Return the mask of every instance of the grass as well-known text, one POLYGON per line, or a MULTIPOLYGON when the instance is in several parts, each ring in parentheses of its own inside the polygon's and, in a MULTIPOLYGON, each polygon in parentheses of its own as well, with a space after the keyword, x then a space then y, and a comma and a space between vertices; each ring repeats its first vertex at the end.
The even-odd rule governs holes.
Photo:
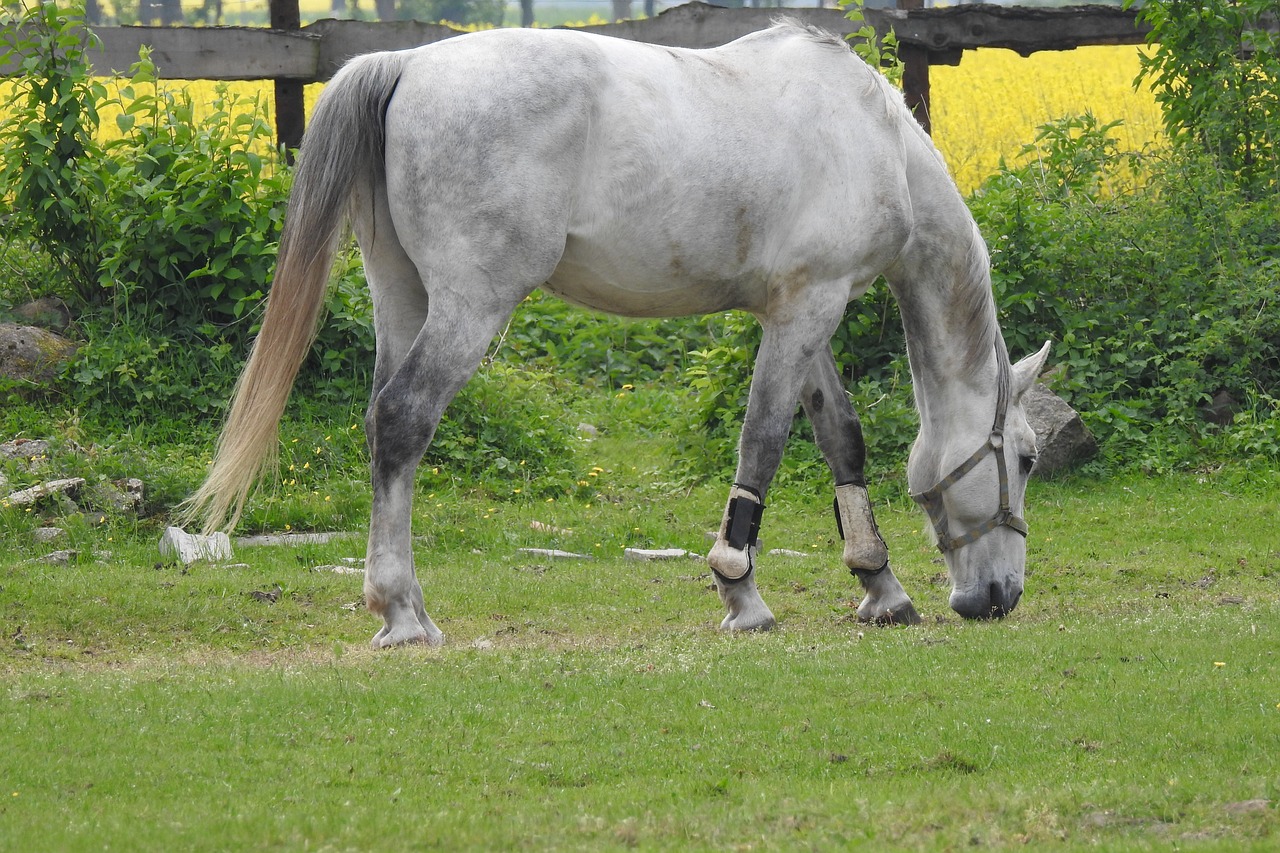
POLYGON ((1071 479, 1033 486, 1028 591, 1022 607, 1000 624, 968 624, 949 614, 943 569, 920 533, 924 521, 891 481, 877 487, 880 523, 927 623, 914 629, 870 629, 852 621, 856 586, 840 566, 825 484, 795 482, 771 499, 764 544, 811 555, 765 559, 760 584, 782 627, 766 636, 720 636, 720 608, 700 560, 639 564, 621 558, 626 545, 703 549, 702 532, 719 518, 722 486, 680 486, 669 437, 646 431, 639 413, 679 402, 673 393, 643 390, 586 404, 602 434, 579 449, 583 468, 597 473, 591 495, 551 502, 499 498, 426 474, 419 503, 417 556, 430 610, 450 639, 445 650, 367 651, 375 621, 360 607, 360 577, 314 569, 362 555, 359 537, 315 546, 240 548, 232 565, 158 563, 153 523, 72 526, 73 562, 58 566, 32 561, 31 518, 5 509, 1 560, 0 847, 7 849, 544 849, 952 849, 957 848, 1270 849, 1280 836, 1280 552, 1273 531, 1280 475, 1238 468, 1151 478, 1071 479), (556 547, 593 555, 590 561, 560 561, 519 553, 518 547, 556 547))

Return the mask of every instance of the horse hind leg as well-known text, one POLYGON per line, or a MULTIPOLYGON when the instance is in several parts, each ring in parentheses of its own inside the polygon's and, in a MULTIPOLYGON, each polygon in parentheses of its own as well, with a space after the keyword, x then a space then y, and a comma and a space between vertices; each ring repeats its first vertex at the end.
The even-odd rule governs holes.
POLYGON ((371 402, 366 421, 370 450, 373 494, 365 585, 366 603, 370 610, 383 617, 384 625, 372 641, 376 648, 419 642, 435 645, 443 642, 443 635, 425 612, 421 588, 413 564, 411 533, 412 501, 416 468, 432 439, 445 408, 476 370, 491 340, 527 291, 496 297, 497 289, 477 286, 468 292, 494 296, 492 300, 459 298, 456 291, 432 292, 430 312, 409 350, 371 402))
POLYGON ((801 394, 801 402, 813 426, 816 440, 831 470, 836 483, 834 507, 838 529, 844 542, 843 561, 862 586, 866 594, 858 609, 858 619, 878 624, 918 624, 921 620, 911 601, 890 567, 888 549, 878 530, 866 488, 865 471, 865 446, 860 421, 848 399, 838 374, 830 349, 815 358, 801 394))
MULTIPOLYGON (((357 213, 351 222, 362 252, 363 264, 372 300, 376 350, 371 396, 366 416, 366 438, 372 457, 379 426, 373 415, 379 395, 403 364, 428 318, 429 300, 422 276, 401 245, 390 214, 384 187, 368 188, 352 207, 357 213)), ((425 610, 423 595, 413 564, 411 547, 373 537, 373 523, 367 552, 365 593, 367 606, 385 620, 372 642, 375 648, 417 642, 433 645, 443 644, 444 636, 425 610)), ((392 505, 411 499, 411 495, 384 496, 392 505)), ((392 508, 383 515, 407 516, 408 508, 392 508)))

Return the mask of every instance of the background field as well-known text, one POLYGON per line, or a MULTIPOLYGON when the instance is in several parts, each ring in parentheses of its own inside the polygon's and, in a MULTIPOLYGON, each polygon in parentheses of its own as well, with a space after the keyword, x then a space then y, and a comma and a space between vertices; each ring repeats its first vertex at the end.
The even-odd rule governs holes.
MULTIPOLYGON (((1101 122, 1123 121, 1115 134, 1123 150, 1139 150, 1164 143, 1159 110, 1148 86, 1134 87, 1141 48, 1117 46, 1084 48, 1066 52, 1043 52, 1024 58, 1008 50, 967 51, 959 66, 935 66, 931 68, 934 138, 963 193, 973 192, 1002 162, 1019 163, 1021 149, 1033 141, 1038 127, 1052 120, 1091 111, 1101 122)), ((186 89, 197 105, 211 102, 214 83, 168 81, 163 86, 186 89)), ((272 105, 270 83, 229 83, 231 91, 272 105)), ((114 113, 104 110, 104 134, 115 134, 114 113)), ((307 87, 308 110, 324 86, 318 84, 307 87)))

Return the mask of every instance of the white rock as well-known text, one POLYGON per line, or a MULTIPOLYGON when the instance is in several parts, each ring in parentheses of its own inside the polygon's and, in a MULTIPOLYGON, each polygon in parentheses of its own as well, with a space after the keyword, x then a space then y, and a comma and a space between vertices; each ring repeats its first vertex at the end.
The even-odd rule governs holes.
POLYGON ((592 559, 589 555, 585 555, 556 549, 526 548, 521 548, 517 550, 521 553, 537 556, 564 559, 592 559))
POLYGON ((11 493, 4 500, 11 506, 20 506, 29 505, 46 496, 57 493, 73 493, 85 484, 85 479, 77 477, 50 481, 27 489, 11 493))
POLYGON ((666 549, 648 549, 626 548, 623 555, 626 559, 638 561, 657 561, 684 558, 690 556, 690 551, 676 548, 666 549))
POLYGON ((162 556, 176 556, 181 563, 188 564, 202 559, 211 560, 228 560, 233 555, 230 540, 226 533, 218 532, 210 535, 190 534, 177 527, 168 527, 160 540, 159 549, 162 556))

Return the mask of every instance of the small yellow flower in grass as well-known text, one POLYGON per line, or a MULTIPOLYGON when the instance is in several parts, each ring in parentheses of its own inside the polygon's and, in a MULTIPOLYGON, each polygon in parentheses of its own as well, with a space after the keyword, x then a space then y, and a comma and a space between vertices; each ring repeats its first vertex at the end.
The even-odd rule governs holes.
POLYGON ((523 491, 522 490, 521 488, 514 488, 513 491, 514 494, 519 494, 523 491))
POLYGON ((329 441, 330 441, 332 437, 331 435, 327 435, 324 437, 324 441, 328 442, 329 441))
POLYGON ((291 443, 297 443, 301 440, 299 438, 296 438, 292 439, 291 443))
POLYGON ((292 529, 290 524, 286 523, 284 526, 284 528, 286 532, 291 531, 291 528, 292 529))
POLYGON ((331 501, 331 496, 325 494, 324 499, 327 502, 331 501))
POLYGON ((306 470, 310 468, 309 462, 305 463, 304 462, 303 469, 306 470))
POLYGON ((634 386, 631 384, 625 384, 621 386, 624 391, 629 391, 634 390, 634 386))
POLYGON ((294 471, 295 469, 295 465, 291 463, 288 467, 289 472, 290 471, 294 471))
POLYGON ((322 453, 322 447, 318 446, 314 447, 314 452, 317 456, 318 455, 322 453))
POLYGON ((352 424, 349 429, 352 431, 356 430, 358 428, 358 424, 352 424))
POLYGON ((544 501, 547 503, 551 503, 555 502, 555 498, 553 497, 549 497, 544 501))
POLYGON ((1219 661, 1215 661, 1214 663, 1213 661, 1213 666, 1218 668, 1225 667, 1227 663, 1219 661))

